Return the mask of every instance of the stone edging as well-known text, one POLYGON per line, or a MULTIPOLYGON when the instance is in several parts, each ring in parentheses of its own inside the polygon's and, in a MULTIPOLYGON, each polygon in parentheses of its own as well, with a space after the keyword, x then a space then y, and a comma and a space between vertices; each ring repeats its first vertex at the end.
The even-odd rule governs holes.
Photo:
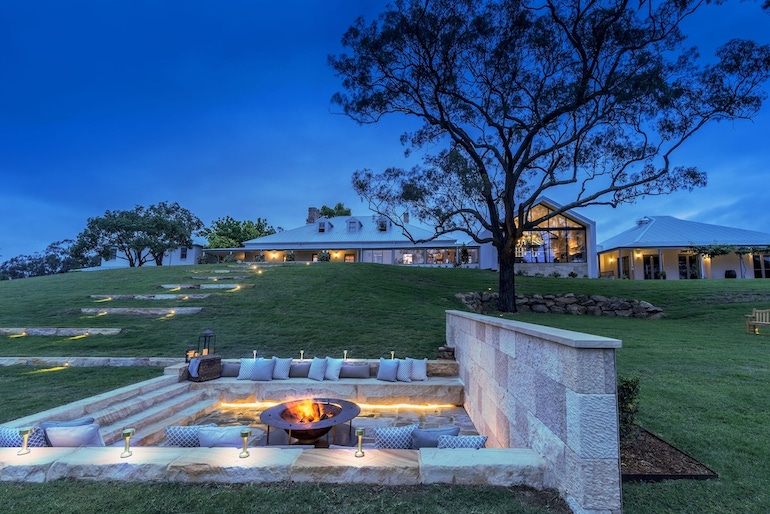
MULTIPOLYGON (((652 319, 659 319, 665 317, 662 309, 645 301, 621 299, 599 295, 592 295, 568 293, 564 294, 534 294, 528 295, 516 294, 516 303, 518 312, 554 313, 579 315, 612 316, 652 319)), ((482 314, 495 312, 498 293, 488 292, 472 292, 468 293, 459 293, 455 296, 474 312, 482 314)))

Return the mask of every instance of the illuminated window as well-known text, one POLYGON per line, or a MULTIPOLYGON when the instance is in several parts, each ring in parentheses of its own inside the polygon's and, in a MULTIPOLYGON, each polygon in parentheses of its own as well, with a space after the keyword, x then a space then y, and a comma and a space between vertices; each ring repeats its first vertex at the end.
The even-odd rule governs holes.
POLYGON ((344 262, 348 263, 349 262, 355 262, 355 258, 354 254, 345 254, 344 257, 344 262))

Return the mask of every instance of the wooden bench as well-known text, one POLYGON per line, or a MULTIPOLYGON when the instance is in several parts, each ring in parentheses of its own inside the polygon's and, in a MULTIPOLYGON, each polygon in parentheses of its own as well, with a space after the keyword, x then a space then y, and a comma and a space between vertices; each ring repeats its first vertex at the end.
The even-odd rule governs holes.
POLYGON ((745 315, 746 323, 746 329, 747 333, 752 333, 759 334, 759 325, 770 326, 770 309, 753 309, 752 314, 745 315))

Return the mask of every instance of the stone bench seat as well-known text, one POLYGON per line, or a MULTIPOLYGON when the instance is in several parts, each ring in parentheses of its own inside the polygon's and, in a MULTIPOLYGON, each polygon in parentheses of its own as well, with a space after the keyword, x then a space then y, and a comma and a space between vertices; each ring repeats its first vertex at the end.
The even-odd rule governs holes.
POLYGON ((400 485, 436 484, 465 484, 543 487, 545 463, 534 451, 526 449, 505 449, 493 448, 477 450, 424 448, 420 450, 366 450, 364 458, 356 458, 354 449, 249 448, 250 457, 239 459, 239 448, 131 447, 132 455, 126 458, 119 457, 123 449, 117 446, 110 447, 68 448, 32 448, 29 454, 18 457, 16 448, 0 448, 0 473, 5 481, 24 481, 41 483, 66 478, 85 480, 107 480, 137 482, 232 483, 313 482, 400 485))
POLYGON ((364 404, 382 404, 386 405, 407 404, 429 404, 464 405, 464 389, 462 381, 457 377, 428 377, 426 381, 396 382, 381 381, 375 378, 361 379, 343 378, 336 381, 326 380, 320 381, 304 378, 291 378, 287 380, 257 381, 241 380, 231 377, 223 377, 218 379, 202 383, 193 383, 191 387, 205 389, 211 394, 218 394, 221 401, 229 403, 234 402, 281 402, 301 398, 338 398, 364 404))

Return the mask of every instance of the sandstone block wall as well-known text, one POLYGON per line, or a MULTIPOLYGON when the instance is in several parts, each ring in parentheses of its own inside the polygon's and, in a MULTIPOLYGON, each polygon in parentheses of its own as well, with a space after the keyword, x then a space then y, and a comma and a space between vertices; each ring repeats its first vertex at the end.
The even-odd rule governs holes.
POLYGON ((488 447, 534 449, 547 463, 545 486, 557 489, 576 513, 621 513, 621 481, 616 386, 615 349, 622 346, 619 340, 458 311, 447 311, 446 326, 447 345, 454 347, 461 378, 465 385, 465 408, 479 432, 488 436, 488 447))

